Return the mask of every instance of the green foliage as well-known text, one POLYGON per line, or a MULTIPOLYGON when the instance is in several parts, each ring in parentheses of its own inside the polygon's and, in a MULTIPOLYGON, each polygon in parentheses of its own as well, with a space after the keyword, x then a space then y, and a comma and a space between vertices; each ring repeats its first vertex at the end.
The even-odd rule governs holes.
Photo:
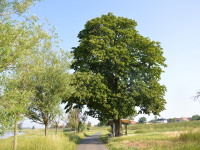
POLYGON ((101 135, 100 138, 102 142, 106 144, 109 143, 109 139, 108 135, 101 135))
POLYGON ((37 17, 26 14, 29 7, 39 0, 5 0, 0 2, 0 15, 1 19, 0 24, 0 67, 0 82, 1 80, 0 89, 0 127, 2 131, 7 127, 14 125, 15 136, 13 149, 16 149, 17 141, 17 124, 19 120, 23 119, 25 115, 29 115, 28 117, 38 121, 44 121, 46 126, 60 111, 59 105, 63 96, 66 97, 71 94, 72 89, 66 84, 69 80, 67 70, 69 66, 66 55, 62 52, 57 55, 51 51, 57 42, 55 39, 57 36, 52 28, 51 31, 43 30, 43 25, 39 25, 37 17), (15 14, 14 18, 12 18, 12 14, 15 14))
POLYGON ((192 120, 200 120, 200 115, 193 115, 192 118, 192 120))
POLYGON ((172 122, 176 122, 176 118, 169 118, 168 121, 170 124, 172 122))
POLYGON ((86 131, 86 129, 87 127, 85 123, 80 122, 79 125, 79 131, 82 132, 86 131))
POLYGON ((57 115, 61 113, 60 105, 63 97, 67 97, 73 92, 73 88, 69 85, 70 83, 70 76, 67 72, 69 65, 66 59, 66 55, 61 53, 58 57, 54 52, 50 52, 44 53, 45 52, 37 54, 37 55, 32 57, 32 60, 29 67, 30 67, 29 73, 30 75, 30 83, 31 87, 33 87, 35 91, 31 102, 31 106, 29 108, 28 117, 34 121, 40 123, 44 124, 47 127, 51 121, 55 121, 54 120, 57 116, 57 115))
POLYGON ((21 121, 18 125, 18 130, 22 130, 23 128, 23 123, 21 121))
POLYGON ((80 109, 79 109, 75 108, 77 109, 72 109, 68 114, 68 126, 73 130, 78 132, 82 132, 86 130, 86 126, 85 122, 87 117, 82 114, 80 109))
POLYGON ((68 126, 71 127, 72 130, 77 131, 78 129, 78 128, 80 121, 80 111, 78 109, 75 109, 71 110, 68 114, 68 126))
POLYGON ((140 117, 142 118, 139 118, 138 123, 146 123, 147 121, 148 120, 144 117, 140 117))
POLYGON ((17 14, 19 15, 23 13, 29 9, 32 4, 33 6, 36 1, 42 1, 40 0, 21 0, 23 1, 17 0, 1 0, 0 3, 1 1, 0 8, 0 16, 8 15, 13 14, 17 14))
POLYGON ((32 91, 27 88, 27 77, 22 73, 18 70, 12 77, 13 78, 8 78, 4 80, 3 84, 4 90, 2 97, 1 95, 0 104, 0 112, 1 116, 0 121, 1 128, 6 128, 13 125, 14 122, 23 119, 25 114, 27 113, 29 104, 30 104, 30 99, 32 95, 32 91))
MULTIPOLYGON (((26 14, 29 7, 39 0, 7 0, 1 1, 0 8, 0 15, 1 19, 0 24, 0 44, 1 42, 0 51, 0 70, 1 88, 0 109, 1 107, 0 113, 2 117, 0 119, 0 128, 7 127, 12 124, 12 120, 19 120, 23 118, 25 114, 30 114, 26 111, 33 106, 33 100, 37 101, 36 103, 45 109, 45 111, 50 108, 51 116, 45 112, 44 116, 50 120, 57 114, 59 113, 59 106, 54 107, 51 105, 58 105, 61 100, 62 96, 66 97, 71 93, 61 93, 68 88, 67 84, 63 85, 68 81, 69 81, 67 71, 69 67, 69 63, 65 60, 69 58, 62 52, 57 55, 51 51, 55 46, 57 36, 52 28, 48 31, 43 29, 43 25, 39 24, 37 17, 26 14), (41 97, 45 90, 46 98, 42 98, 45 102, 46 106, 35 99, 35 95, 41 97), (14 19, 11 14, 16 14, 14 19), (52 67, 47 67, 48 62, 50 66, 52 67), (10 81, 10 84, 5 83, 10 81), (61 82, 63 86, 60 87, 61 82), (31 96, 32 101, 29 100, 31 96), (15 114, 15 117, 12 115, 15 114), (58 99, 60 99, 58 103, 58 99)), ((31 113, 32 119, 33 117, 33 113, 31 113)), ((31 108, 36 111, 35 108, 31 108)))
POLYGON ((1 19, 0 24, 0 41, 1 45, 0 46, 0 73, 6 70, 15 68, 15 64, 17 64, 18 60, 19 59, 29 54, 34 51, 35 51, 39 46, 40 48, 42 43, 46 43, 45 40, 50 38, 49 34, 47 32, 43 31, 42 26, 37 24, 37 17, 33 16, 24 17, 20 15, 19 19, 20 21, 17 20, 12 18, 11 16, 3 15, 1 13, 4 13, 4 11, 8 11, 11 9, 15 9, 11 12, 21 11, 21 12, 28 8, 35 0, 27 0, 21 1, 21 2, 17 0, 15 1, 6 1, 6 0, 0 3, 0 14, 1 19))
POLYGON ((162 56, 163 52, 159 42, 152 41, 148 38, 141 36, 135 28, 136 28, 137 23, 133 20, 121 17, 117 17, 110 13, 107 15, 103 15, 100 17, 95 18, 89 21, 85 25, 85 29, 79 32, 78 39, 79 37, 79 46, 73 48, 73 52, 75 61, 72 65, 72 68, 76 70, 73 84, 78 92, 74 93, 68 101, 66 108, 71 108, 74 102, 79 106, 86 104, 89 109, 88 114, 101 120, 125 118, 134 115, 136 106, 140 107, 139 113, 156 114, 163 110, 165 105, 164 94, 166 90, 165 86, 159 84, 161 73, 163 72, 161 67, 166 66, 164 57, 162 56))
POLYGON ((88 122, 87 125, 87 130, 89 131, 91 127, 91 122, 88 122))

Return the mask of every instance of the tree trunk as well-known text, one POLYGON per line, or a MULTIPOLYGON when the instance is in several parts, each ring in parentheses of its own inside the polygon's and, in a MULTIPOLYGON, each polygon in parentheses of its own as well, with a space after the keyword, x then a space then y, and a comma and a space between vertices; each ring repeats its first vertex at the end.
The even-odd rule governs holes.
POLYGON ((123 125, 121 123, 121 134, 123 137, 123 125))
POLYGON ((125 133, 127 136, 127 123, 125 126, 125 133))
POLYGON ((109 126, 111 126, 111 133, 113 136, 114 131, 113 133, 113 124, 109 126))
POLYGON ((45 124, 45 136, 47 136, 47 134, 48 124, 45 124))
POLYGON ((115 137, 115 123, 113 121, 113 137, 115 137))
POLYGON ((113 120, 113 121, 115 124, 115 137, 122 135, 121 134, 121 119, 116 119, 118 120, 113 120))
POLYGON ((58 131, 58 126, 56 126, 56 135, 58 131))
POLYGON ((78 124, 77 132, 79 133, 80 131, 80 124, 78 124))
POLYGON ((56 135, 58 131, 58 122, 55 123, 56 127, 56 135))
POLYGON ((17 142, 18 128, 18 120, 16 119, 14 123, 14 135, 13 146, 13 150, 16 150, 17 148, 17 142))

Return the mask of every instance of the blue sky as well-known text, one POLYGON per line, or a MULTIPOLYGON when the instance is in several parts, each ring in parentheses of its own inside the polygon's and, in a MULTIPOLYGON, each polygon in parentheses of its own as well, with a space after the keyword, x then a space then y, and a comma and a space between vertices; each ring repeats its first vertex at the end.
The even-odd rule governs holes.
MULTIPOLYGON (((165 97, 167 102, 165 111, 161 112, 161 117, 169 118, 170 117, 189 117, 195 114, 200 114, 200 102, 194 101, 192 98, 200 88, 200 73, 199 69, 200 63, 200 40, 200 0, 167 0, 163 1, 159 0, 122 0, 124 1, 116 0, 75 0, 71 1, 65 0, 45 0, 45 1, 37 3, 37 5, 30 10, 31 14, 34 14, 42 19, 47 18, 51 24, 56 27, 56 31, 64 42, 60 45, 65 49, 70 51, 71 47, 78 46, 78 41, 77 34, 84 28, 84 24, 89 20, 96 17, 99 17, 103 14, 110 12, 117 16, 126 17, 135 20, 138 24, 137 29, 140 34, 153 40, 161 42, 168 67, 165 68, 165 72, 162 76, 161 83, 166 85, 167 89, 166 95, 165 97)), ((152 120, 153 116, 147 117, 147 118, 152 120)), ((134 119, 136 120, 142 115, 140 115, 134 119)))

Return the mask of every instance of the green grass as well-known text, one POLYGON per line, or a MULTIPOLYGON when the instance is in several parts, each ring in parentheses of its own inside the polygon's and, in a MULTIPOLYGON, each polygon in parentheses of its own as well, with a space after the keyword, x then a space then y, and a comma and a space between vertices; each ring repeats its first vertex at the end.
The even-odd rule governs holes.
MULTIPOLYGON (((82 139, 89 135, 96 134, 94 133, 100 132, 102 133, 100 137, 102 141, 106 144, 109 150, 170 150, 186 150, 184 149, 193 150, 200 150, 200 121, 192 121, 190 122, 173 123, 163 124, 144 124, 128 125, 128 135, 126 136, 116 137, 112 138, 107 135, 109 133, 110 127, 92 127, 89 132, 85 133, 64 132, 60 129, 58 135, 55 135, 55 130, 49 130, 48 138, 44 136, 44 130, 25 130, 26 134, 18 136, 18 150, 75 150, 82 139)), ((0 139, 0 150, 12 150, 12 143, 13 137, 6 139, 0 139)))
POLYGON ((99 136, 101 137, 100 138, 102 142, 106 144, 110 142, 110 139, 108 135, 104 134, 99 136))
MULTIPOLYGON (((47 137, 44 136, 44 131, 40 129, 41 130, 35 129, 37 130, 25 130, 26 134, 18 136, 18 142, 17 149, 20 150, 75 150, 77 146, 77 144, 86 136, 82 133, 70 133, 63 132, 60 129, 57 135, 55 134, 55 130, 49 130, 49 133, 47 137)), ((12 150, 13 141, 13 137, 11 137, 9 138, 0 140, 0 150, 12 150)))
POLYGON ((87 134, 92 135, 98 132, 101 132, 101 134, 106 134, 111 133, 109 131, 110 127, 108 126, 104 126, 102 127, 92 127, 90 130, 87 134))
POLYGON ((180 134, 179 139, 180 141, 187 142, 199 142, 200 144, 200 131, 195 131, 191 132, 191 131, 187 133, 184 133, 180 134))
POLYGON ((126 136, 117 137, 111 138, 105 135, 106 134, 102 135, 101 136, 102 141, 106 144, 109 150, 163 150, 187 150, 185 149, 192 150, 199 150, 200 148, 200 121, 192 121, 190 122, 171 123, 163 124, 140 124, 132 125, 128 126, 128 135, 126 136))
POLYGON ((153 132, 157 131, 155 132, 162 132, 177 131, 192 130, 192 129, 200 127, 200 121, 191 121, 189 122, 177 122, 173 123, 157 124, 140 124, 132 125, 128 126, 129 133, 141 132, 142 133, 153 132))

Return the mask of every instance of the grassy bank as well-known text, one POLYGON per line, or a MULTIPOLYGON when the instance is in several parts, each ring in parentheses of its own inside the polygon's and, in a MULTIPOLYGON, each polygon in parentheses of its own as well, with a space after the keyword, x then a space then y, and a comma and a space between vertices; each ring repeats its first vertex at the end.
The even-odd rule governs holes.
POLYGON ((193 150, 199 150, 200 148, 200 121, 192 121, 190 122, 171 123, 165 124, 140 124, 132 125, 128 127, 128 133, 130 133, 126 136, 111 138, 109 138, 105 135, 101 135, 102 139, 106 144, 109 149, 110 150, 148 150, 155 150, 153 149, 162 150, 168 149, 173 150, 186 150, 184 149, 193 150))
MULTIPOLYGON (((83 133, 63 132, 63 130, 59 130, 58 134, 56 135, 54 130, 49 130, 48 138, 44 136, 44 131, 35 129, 36 130, 25 130, 26 134, 18 136, 18 150, 75 150, 79 142, 88 135, 92 135, 98 132, 102 132, 101 139, 105 143, 109 150, 156 150, 154 149, 161 150, 186 150, 184 149, 193 150, 200 150, 200 121, 193 121, 189 122, 174 123, 162 124, 144 124, 128 125, 128 135, 119 137, 111 138, 106 135, 109 133, 110 127, 93 127, 88 133, 83 133)), ((0 150, 12 150, 12 143, 13 137, 6 139, 0 139, 0 150)))
POLYGON ((108 134, 110 129, 110 127, 108 126, 104 126, 102 127, 92 127, 88 133, 86 134, 92 135, 98 133, 96 132, 101 132, 101 134, 108 134))
POLYGON ((178 122, 170 123, 158 124, 160 123, 156 124, 140 124, 132 125, 128 126, 129 133, 135 133, 139 132, 143 133, 156 132, 154 131, 158 132, 177 131, 192 130, 196 128, 200 127, 200 121, 190 121, 188 122, 178 122))
MULTIPOLYGON (((77 144, 86 136, 82 133, 78 133, 74 134, 75 133, 68 133, 62 131, 64 130, 59 130, 58 134, 56 135, 54 130, 49 130, 49 134, 46 138, 44 135, 44 130, 40 129, 37 129, 33 130, 25 130, 22 132, 27 132, 25 133, 27 134, 18 136, 18 146, 17 144, 18 150, 67 150, 75 150, 77 146, 77 144)), ((10 137, 10 138, 0 140, 0 150, 12 150, 13 138, 14 137, 10 137)))

